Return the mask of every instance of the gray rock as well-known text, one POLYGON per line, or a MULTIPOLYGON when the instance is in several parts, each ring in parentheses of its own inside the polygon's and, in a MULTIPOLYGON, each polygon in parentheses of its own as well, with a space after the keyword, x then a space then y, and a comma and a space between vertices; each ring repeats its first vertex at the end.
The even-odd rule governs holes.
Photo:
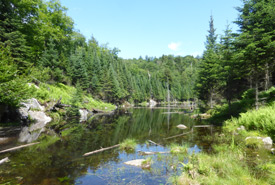
POLYGON ((185 125, 181 124, 180 124, 176 126, 178 127, 176 128, 183 129, 187 129, 187 127, 185 125))
POLYGON ((149 104, 150 107, 155 107, 157 104, 157 102, 152 99, 150 99, 149 104))
POLYGON ((237 131, 242 131, 246 130, 244 126, 239 126, 241 127, 237 128, 237 131))
POLYGON ((24 127, 21 131, 19 135, 19 142, 27 142, 29 143, 35 140, 39 137, 41 133, 45 131, 45 125, 51 121, 53 119, 52 118, 46 115, 45 112, 42 112, 46 109, 40 105, 36 99, 32 98, 26 103, 22 103, 25 107, 20 108, 21 113, 25 114, 21 116, 26 116, 30 118, 30 119, 34 121, 35 122, 28 127, 24 127), (29 109, 32 108, 41 111, 34 111, 29 109))
POLYGON ((262 140, 265 146, 266 145, 270 145, 272 147, 273 142, 271 138, 269 137, 264 137, 266 138, 262 138, 262 140))
POLYGON ((22 105, 29 110, 30 109, 34 109, 40 111, 44 111, 45 109, 45 107, 41 106, 38 101, 34 98, 30 99, 29 98, 26 102, 22 102, 21 105, 22 105))
POLYGON ((93 113, 89 111, 86 109, 79 109, 80 117, 80 122, 84 122, 88 120, 89 118, 93 113))
POLYGON ((31 110, 41 111, 45 111, 45 107, 41 106, 38 101, 34 98, 30 99, 29 99, 26 101, 21 103, 21 107, 18 110, 19 116, 22 121, 27 121, 28 119, 30 109, 31 110))
POLYGON ((259 139, 258 140, 262 141, 263 145, 266 149, 271 149, 272 147, 273 142, 271 138, 269 137, 261 137, 251 136, 253 137, 248 137, 244 140, 253 139, 251 138, 255 139, 259 139))
POLYGON ((124 163, 124 164, 138 167, 142 167, 142 163, 146 160, 144 159, 135 159, 137 160, 133 160, 125 162, 124 163))

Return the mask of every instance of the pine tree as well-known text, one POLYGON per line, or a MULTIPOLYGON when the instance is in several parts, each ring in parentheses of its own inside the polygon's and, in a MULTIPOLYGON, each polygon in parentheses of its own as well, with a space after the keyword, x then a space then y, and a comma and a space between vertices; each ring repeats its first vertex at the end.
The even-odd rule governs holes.
POLYGON ((275 1, 256 0, 249 0, 244 2, 244 6, 242 8, 238 8, 240 15, 238 21, 236 21, 240 28, 241 33, 238 38, 236 44, 239 50, 238 59, 243 63, 243 69, 246 73, 253 83, 255 91, 255 106, 257 110, 259 106, 259 97, 260 81, 263 77, 266 72, 268 77, 269 66, 274 63, 274 54, 270 51, 274 51, 275 36, 274 27, 275 26, 274 19, 275 1))
POLYGON ((209 101, 210 105, 210 108, 213 108, 213 102, 214 94, 217 93, 218 88, 219 84, 219 73, 221 69, 220 70, 219 58, 217 49, 217 45, 216 41, 217 37, 215 33, 213 17, 211 15, 210 19, 209 28, 209 34, 207 37, 206 46, 206 50, 204 51, 202 61, 200 66, 197 87, 196 87, 200 99, 205 101, 209 101))

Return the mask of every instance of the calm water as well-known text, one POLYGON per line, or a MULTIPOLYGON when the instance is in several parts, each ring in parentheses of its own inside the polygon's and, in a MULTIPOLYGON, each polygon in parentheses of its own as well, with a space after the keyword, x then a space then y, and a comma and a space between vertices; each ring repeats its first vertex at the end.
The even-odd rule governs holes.
MULTIPOLYGON (((0 166, 0 183, 23 184, 170 184, 170 178, 180 173, 181 166, 178 165, 178 159, 182 162, 187 162, 185 158, 179 159, 173 158, 170 154, 152 155, 153 163, 150 169, 146 170, 137 167, 125 165, 124 162, 131 160, 147 158, 149 156, 143 156, 139 155, 139 151, 169 151, 169 147, 170 143, 186 144, 190 145, 189 152, 198 152, 209 149, 209 143, 204 142, 202 136, 209 135, 214 131, 209 128, 195 128, 192 133, 179 137, 171 138, 167 138, 190 131, 190 129, 185 130, 181 130, 176 127, 179 124, 183 124, 190 128, 195 125, 202 123, 197 123, 187 115, 178 112, 183 112, 183 110, 177 109, 151 109, 141 108, 137 109, 128 109, 118 111, 112 115, 104 116, 97 116, 86 124, 77 125, 72 133, 51 145, 34 146, 5 154, 0 154, 0 160, 7 156, 11 161, 0 166), (113 149, 82 158, 84 153, 106 147, 118 144, 127 138, 133 138, 139 141, 135 151, 130 153, 117 149, 113 149), (165 147, 156 146, 148 144, 147 140, 151 140, 164 146, 165 147), (172 112, 171 114, 166 112, 172 112)), ((6 146, 0 146, 1 150, 6 146)))

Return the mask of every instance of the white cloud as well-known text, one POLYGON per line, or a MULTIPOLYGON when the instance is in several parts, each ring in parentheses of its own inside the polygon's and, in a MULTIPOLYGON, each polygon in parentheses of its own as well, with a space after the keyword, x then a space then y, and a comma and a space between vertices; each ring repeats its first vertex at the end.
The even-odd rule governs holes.
POLYGON ((168 48, 174 51, 178 51, 181 45, 181 43, 179 42, 170 42, 172 43, 168 44, 168 48))

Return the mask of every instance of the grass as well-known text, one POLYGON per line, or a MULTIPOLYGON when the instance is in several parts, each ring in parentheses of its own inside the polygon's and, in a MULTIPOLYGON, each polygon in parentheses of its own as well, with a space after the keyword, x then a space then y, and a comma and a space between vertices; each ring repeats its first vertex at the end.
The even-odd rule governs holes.
MULTIPOLYGON (((35 98, 37 98, 40 102, 44 103, 52 101, 56 101, 62 98, 61 101, 64 104, 72 104, 72 98, 73 96, 76 92, 76 88, 71 86, 65 85, 61 83, 59 83, 52 85, 40 83, 39 89, 36 89, 35 98)), ((92 108, 99 109, 105 111, 110 111, 116 109, 115 105, 96 100, 89 94, 84 93, 83 98, 83 102, 78 102, 78 107, 83 108, 90 110, 94 109, 92 108)))
POLYGON ((252 130, 257 131, 263 134, 270 136, 274 141, 275 137, 275 103, 274 103, 270 106, 262 107, 258 110, 252 110, 245 113, 242 113, 239 118, 232 118, 232 119, 225 122, 225 126, 226 126, 228 130, 232 130, 242 125, 248 130, 252 130))
POLYGON ((190 148, 186 145, 171 144, 170 149, 171 154, 187 154, 188 152, 188 148, 190 148))
POLYGON ((142 162, 142 168, 148 168, 146 169, 150 168, 153 162, 153 161, 152 157, 149 157, 145 159, 146 160, 142 162))
POLYGON ((119 148, 122 150, 127 150, 125 151, 130 150, 135 150, 135 148, 137 144, 137 143, 135 139, 127 139, 125 140, 121 143, 120 144, 119 148))
MULTIPOLYGON (((217 106, 213 109, 210 112, 212 116, 209 120, 212 123, 220 125, 221 124, 225 121, 232 118, 233 117, 237 118, 243 113, 255 108, 255 91, 254 89, 250 89, 246 91, 245 91, 242 96, 240 100, 233 102, 232 103, 230 107, 227 103, 221 106, 217 106)), ((275 100, 275 87, 273 87, 266 91, 260 92, 259 97, 261 106, 262 105, 272 105, 275 100)))
POLYGON ((236 150, 232 150, 234 151, 221 152, 217 154, 213 155, 202 153, 198 154, 195 158, 193 164, 188 163, 183 165, 183 174, 177 178, 176 184, 233 184, 231 185, 238 184, 242 184, 246 185, 255 184, 268 184, 262 179, 258 179, 253 176, 249 170, 248 166, 245 162, 245 157, 242 152, 236 150))

